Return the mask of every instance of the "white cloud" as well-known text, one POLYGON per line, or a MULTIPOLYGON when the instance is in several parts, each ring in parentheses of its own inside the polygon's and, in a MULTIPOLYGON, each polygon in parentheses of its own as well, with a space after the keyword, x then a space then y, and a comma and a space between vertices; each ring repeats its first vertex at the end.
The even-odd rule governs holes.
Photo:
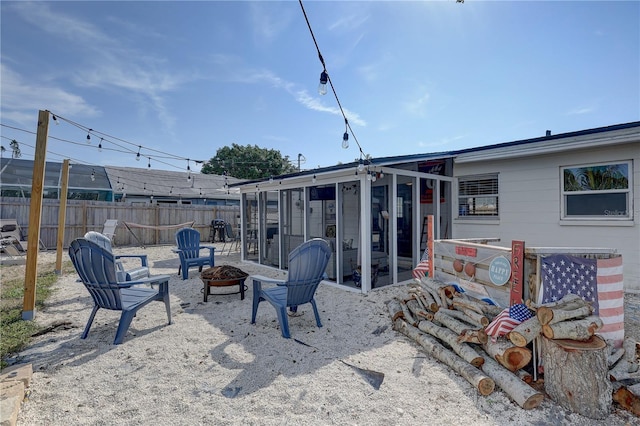
POLYGON ((0 73, 2 80, 2 114, 4 118, 9 118, 17 122, 30 125, 34 122, 35 112, 42 109, 47 109, 57 112, 62 115, 89 117, 98 115, 100 111, 88 103, 80 96, 74 94, 62 88, 53 86, 49 83, 28 82, 15 72, 4 64, 0 64, 0 73), (26 124, 21 120, 27 119, 26 124))
POLYGON ((425 115, 430 97, 430 94, 427 92, 425 92, 420 94, 417 98, 406 103, 405 106, 406 111, 410 114, 421 117, 425 115))
POLYGON ((567 112, 567 115, 580 115, 587 114, 591 113, 595 111, 595 107, 590 106, 587 106, 583 107, 577 107, 567 112))

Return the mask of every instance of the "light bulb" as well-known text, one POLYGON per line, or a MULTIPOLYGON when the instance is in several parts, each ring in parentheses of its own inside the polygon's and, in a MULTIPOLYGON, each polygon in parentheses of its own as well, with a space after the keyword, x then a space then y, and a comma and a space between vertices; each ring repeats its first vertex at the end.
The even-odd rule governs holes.
POLYGON ((327 93, 327 89, 328 75, 326 71, 322 71, 320 78, 320 82, 318 88, 318 92, 320 95, 324 95, 327 93))
POLYGON ((372 179, 372 177, 370 173, 368 173, 367 176, 367 180, 371 181, 372 179))
POLYGON ((316 183, 316 179, 317 181, 316 176, 315 174, 314 174, 312 179, 312 183, 316 183))
POLYGON ((98 148, 99 152, 102 152, 102 143, 103 139, 102 137, 99 143, 98 148))
POLYGON ((362 161, 360 161, 357 168, 358 170, 358 172, 362 172, 364 169, 364 165, 362 161))
MULTIPOLYGON (((90 143, 91 138, 89 133, 88 132, 86 139, 87 139, 87 143, 90 144, 91 142, 90 143)), ((91 131, 91 129, 88 130, 91 131)))
POLYGON ((136 157, 136 161, 140 161, 140 153, 137 153, 136 157))
POLYGON ((92 182, 95 181, 95 173, 96 172, 92 171, 91 176, 91 180, 92 182))
POLYGON ((342 143, 342 148, 344 149, 348 149, 349 145, 349 140, 348 142, 349 136, 347 132, 345 132, 343 136, 342 143))
POLYGON ((376 175, 374 172, 372 175, 371 181, 372 179, 372 182, 375 182, 377 179, 376 175))

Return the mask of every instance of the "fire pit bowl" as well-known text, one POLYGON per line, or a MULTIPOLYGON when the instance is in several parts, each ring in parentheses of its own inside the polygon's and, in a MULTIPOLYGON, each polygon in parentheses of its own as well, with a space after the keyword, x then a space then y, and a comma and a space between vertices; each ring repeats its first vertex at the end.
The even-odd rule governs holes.
POLYGON ((201 273, 201 279, 204 285, 203 289, 204 297, 204 302, 207 302, 208 296, 211 295, 225 295, 240 294, 243 301, 244 297, 244 294, 247 287, 244 283, 246 278, 248 277, 248 274, 238 268, 228 265, 223 265, 205 269, 201 273), (239 290, 235 292, 211 293, 211 287, 230 287, 238 285, 239 290))

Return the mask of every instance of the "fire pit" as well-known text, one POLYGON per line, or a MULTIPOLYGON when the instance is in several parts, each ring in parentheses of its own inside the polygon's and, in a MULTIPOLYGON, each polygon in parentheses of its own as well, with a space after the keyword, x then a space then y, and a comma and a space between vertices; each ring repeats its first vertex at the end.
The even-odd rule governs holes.
POLYGON ((223 265, 205 269, 201 272, 201 276, 204 286, 203 290, 204 296, 204 302, 207 302, 208 296, 211 295, 221 295, 240 294, 243 301, 244 297, 244 293, 247 287, 244 283, 245 280, 248 276, 248 274, 238 268, 228 265, 223 265), (238 292, 211 293, 211 287, 230 287, 236 285, 240 288, 238 292))

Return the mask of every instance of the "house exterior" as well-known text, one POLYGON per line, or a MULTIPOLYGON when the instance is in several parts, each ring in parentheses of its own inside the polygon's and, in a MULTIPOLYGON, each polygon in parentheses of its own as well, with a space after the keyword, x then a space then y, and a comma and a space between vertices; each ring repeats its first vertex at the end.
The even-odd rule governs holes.
MULTIPOLYGON (((69 200, 126 201, 135 203, 156 204, 239 205, 238 193, 229 189, 229 185, 243 181, 236 178, 218 175, 171 171, 145 168, 88 165, 84 164, 70 164, 67 196, 69 200)), ((0 196, 9 197, 30 198, 34 163, 33 160, 2 158, 0 162, 0 196)), ((62 182, 63 164, 56 162, 45 162, 43 198, 59 199, 62 182)))
POLYGON ((333 252, 327 271, 327 283, 356 291, 366 292, 377 287, 409 281, 426 245, 426 216, 434 215, 434 239, 498 238, 496 245, 511 247, 511 240, 522 240, 529 247, 587 247, 616 249, 624 258, 625 290, 640 292, 640 233, 638 201, 640 197, 640 121, 618 125, 529 139, 457 151, 373 159, 238 184, 241 193, 242 259, 287 270, 287 254, 303 241, 318 237, 329 241, 333 252))

